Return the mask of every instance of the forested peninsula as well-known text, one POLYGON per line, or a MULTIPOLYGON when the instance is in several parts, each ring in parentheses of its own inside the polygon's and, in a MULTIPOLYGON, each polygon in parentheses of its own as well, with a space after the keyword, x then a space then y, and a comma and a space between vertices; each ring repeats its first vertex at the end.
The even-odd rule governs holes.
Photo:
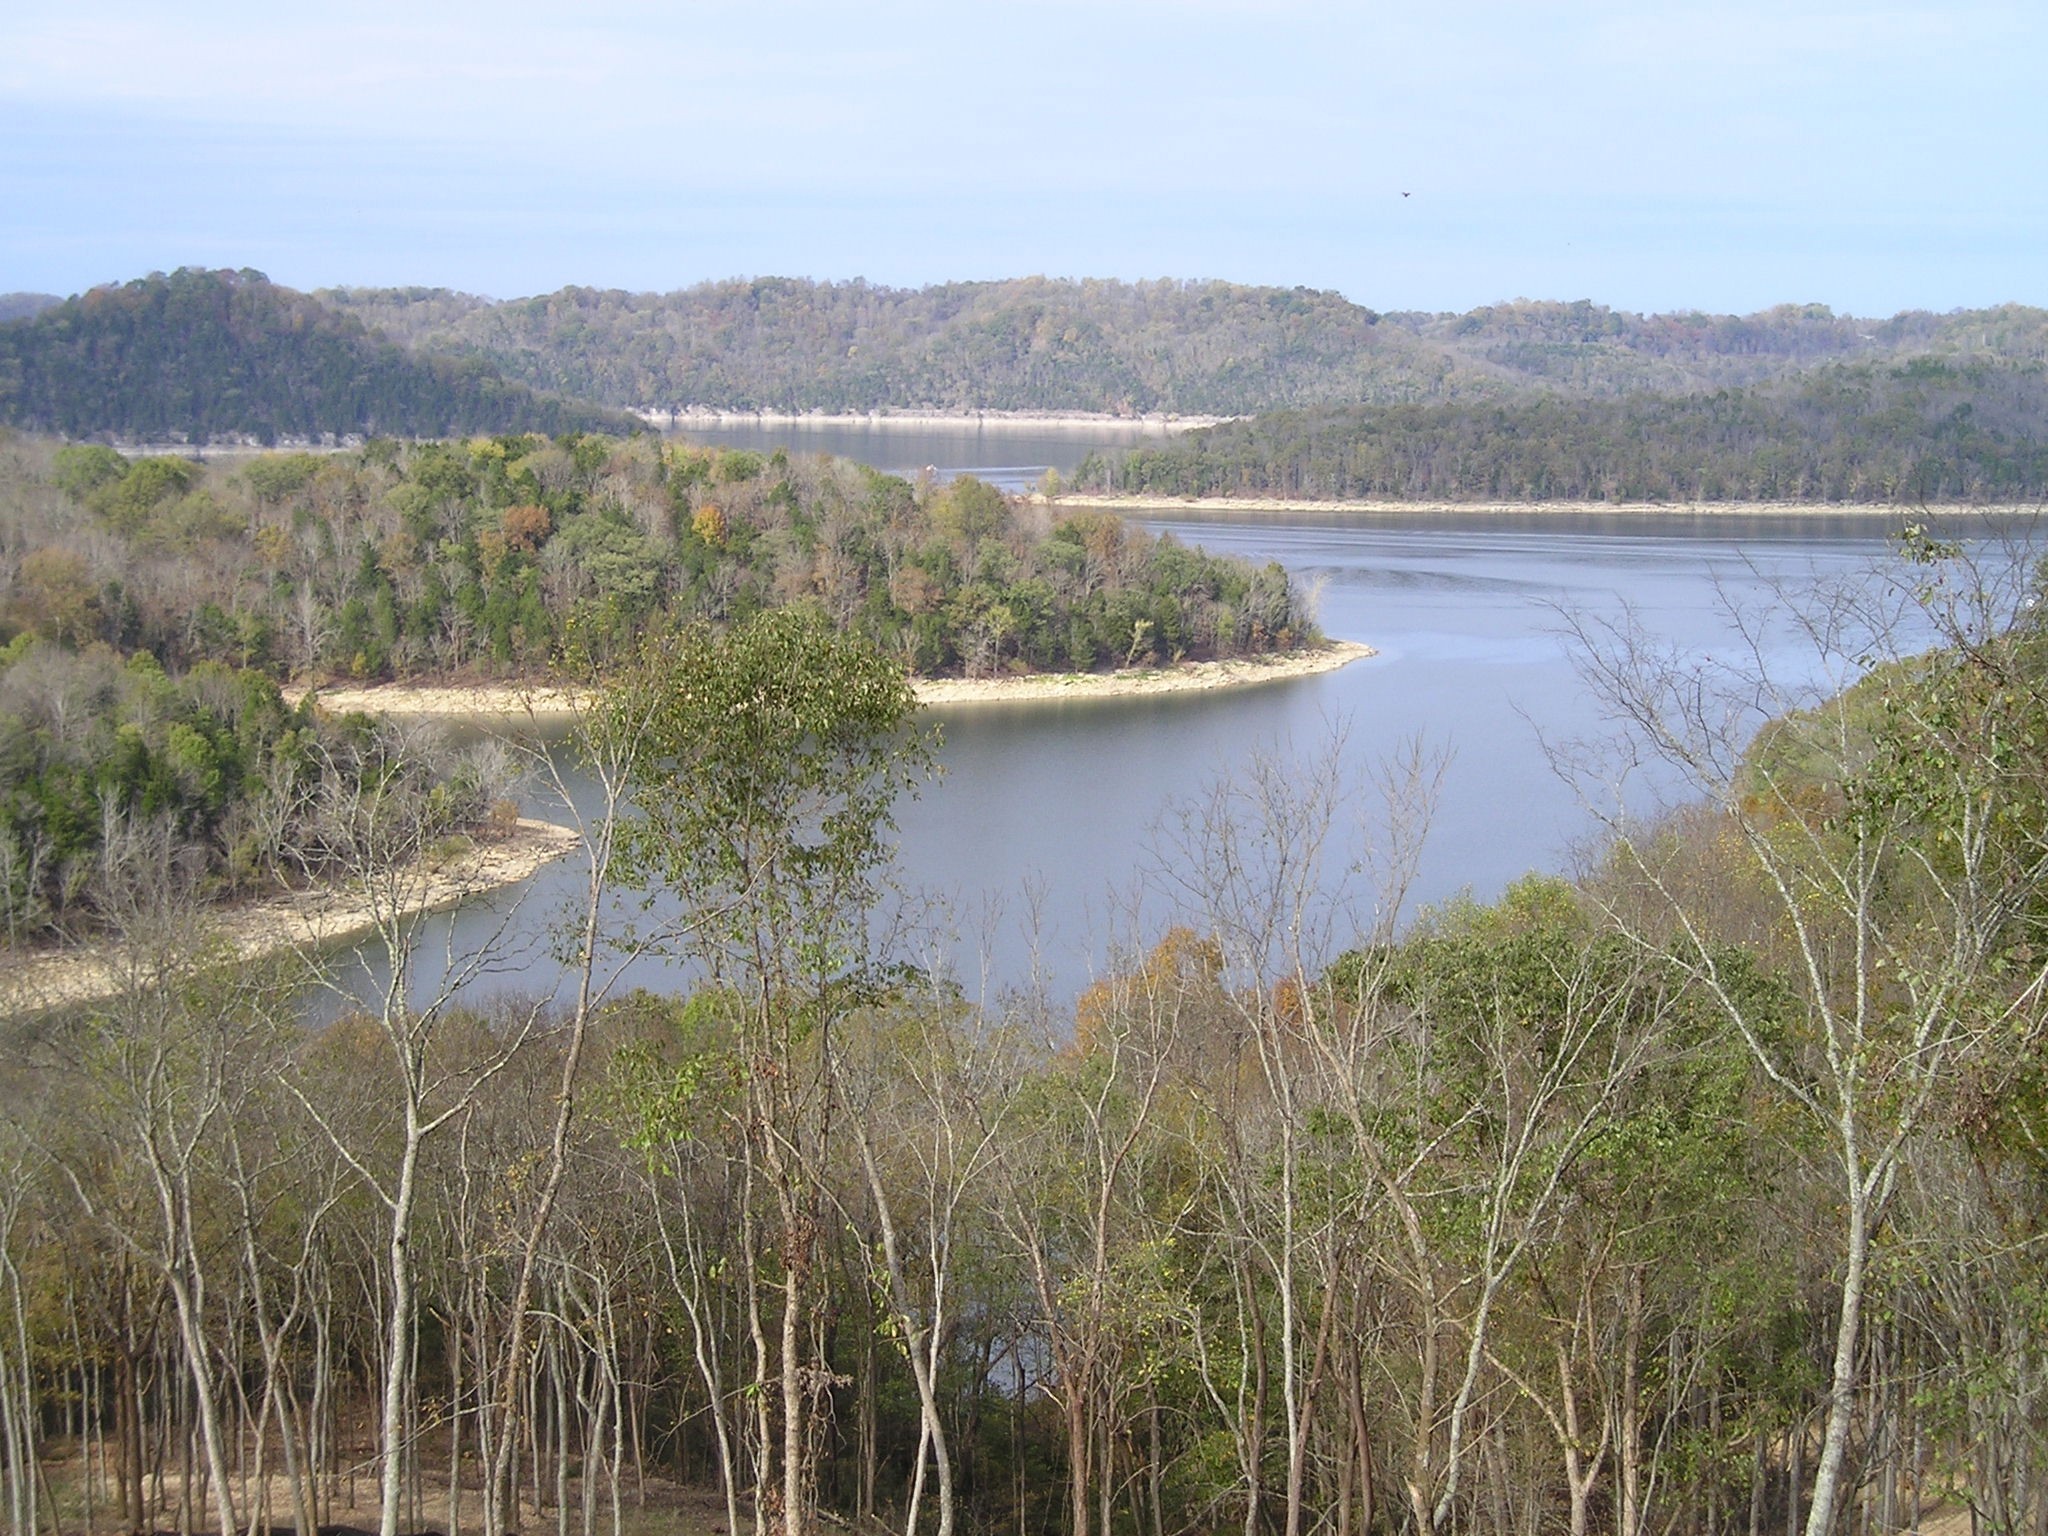
MULTIPOLYGON (((1304 599, 1277 565, 1254 567, 1150 536, 1101 511, 1058 515, 969 478, 918 486, 845 461, 698 449, 651 437, 511 435, 455 441, 375 441, 352 452, 263 454, 207 463, 20 436, 0 440, 0 908, 10 941, 42 940, 110 916, 116 894, 93 874, 140 827, 220 896, 253 891, 283 863, 310 876, 331 863, 294 829, 316 787, 330 800, 362 775, 330 768, 384 750, 360 734, 337 744, 306 711, 281 704, 278 682, 549 681, 566 656, 587 677, 650 631, 698 620, 724 625, 789 605, 803 605, 919 676, 989 679, 1274 656, 1318 639, 1304 599)), ((451 763, 421 770, 442 790, 438 827, 453 834, 492 814, 502 776, 451 763)))
POLYGON ((1076 471, 1075 489, 1177 497, 1252 496, 1315 500, 1688 503, 1797 502, 1891 505, 2036 503, 2048 494, 2048 369, 2039 363, 1953 362, 1924 357, 1900 364, 1835 364, 1791 379, 1689 395, 1632 394, 1614 398, 1540 397, 1503 402, 1351 407, 1275 412, 1180 435, 1170 443, 1097 451, 1076 471))
POLYGON ((1209 556, 1095 511, 1071 514, 1011 499, 972 477, 918 485, 839 459, 698 448, 648 437, 504 435, 456 441, 376 441, 348 453, 277 453, 205 463, 18 436, 0 443, 0 550, 9 562, 0 615, 9 636, 151 654, 173 672, 207 660, 313 681, 467 677, 536 679, 569 640, 594 656, 666 618, 702 617, 721 623, 788 602, 810 602, 920 675, 994 676, 1019 671, 1081 671, 1285 650, 1314 636, 1312 619, 1282 569, 1209 556))

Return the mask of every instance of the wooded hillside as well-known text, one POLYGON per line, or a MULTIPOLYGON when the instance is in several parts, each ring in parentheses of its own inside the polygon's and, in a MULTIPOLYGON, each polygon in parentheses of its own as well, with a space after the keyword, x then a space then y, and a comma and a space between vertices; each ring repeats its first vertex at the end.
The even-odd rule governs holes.
POLYGON ((1607 398, 1548 396, 1487 403, 1341 408, 1267 414, 1186 434, 1162 445, 1101 451, 1079 467, 1076 488, 1180 496, 1244 494, 1294 497, 1471 501, 1799 501, 1881 503, 2038 501, 2048 493, 2048 367, 1921 358, 1902 364, 1836 364, 1783 381, 1688 395, 1644 394, 1607 398))
POLYGON ((1210 556, 1091 512, 1058 519, 970 478, 918 486, 842 460, 695 449, 680 443, 586 435, 513 435, 404 445, 385 439, 345 454, 282 453, 201 464, 169 456, 127 460, 111 448, 18 437, 0 443, 0 642, 23 633, 60 645, 147 651, 174 672, 206 659, 303 679, 540 674, 570 636, 597 653, 660 622, 701 616, 721 623, 789 603, 811 603, 920 673, 987 676, 1021 670, 1080 671, 1283 650, 1312 636, 1313 622, 1283 571, 1210 556))
POLYGON ((376 435, 431 436, 480 431, 631 430, 631 420, 605 410, 538 394, 479 358, 417 357, 303 294, 272 284, 259 273, 183 269, 88 293, 0 325, 0 423, 75 437, 112 436, 133 440, 207 442, 222 438, 278 439, 376 435))
POLYGON ((1540 393, 1604 398, 1643 390, 1682 395, 1789 376, 1827 362, 1932 357, 2022 363, 2048 360, 2048 311, 2019 307, 1869 320, 1791 304, 1748 316, 1630 314, 1591 303, 1511 302, 1457 314, 1378 313, 1332 292, 1203 282, 1128 283, 1027 278, 911 289, 787 279, 714 282, 662 295, 580 287, 502 303, 437 289, 337 289, 319 297, 395 337, 433 352, 486 355, 511 378, 615 405, 785 411, 1014 410, 1235 415, 1293 407, 1514 399, 1540 393))

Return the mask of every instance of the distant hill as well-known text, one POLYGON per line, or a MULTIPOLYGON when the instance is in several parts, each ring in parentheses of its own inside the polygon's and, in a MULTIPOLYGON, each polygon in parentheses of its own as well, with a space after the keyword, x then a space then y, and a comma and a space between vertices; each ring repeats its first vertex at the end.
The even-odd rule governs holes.
POLYGON ((1678 313, 1643 316, 1582 301, 1568 303, 1518 301, 1454 315, 1388 314, 1382 320, 1452 354, 1468 367, 1485 369, 1521 392, 1530 390, 1600 397, 1646 392, 1690 394, 1778 379, 1837 363, 1899 361, 1914 357, 2025 363, 2048 362, 2048 310, 2017 305, 1939 315, 1918 310, 1879 320, 1836 314, 1824 305, 1783 305, 1748 316, 1678 313))
POLYGON ((1478 501, 1733 501, 2026 503, 2048 498, 2048 365, 1922 356, 1900 363, 1836 363, 1793 376, 1713 392, 1587 397, 1552 393, 1504 401, 1273 412, 1189 433, 1167 444, 1092 455, 1075 476, 1076 489, 1189 496, 1248 494, 1299 498, 1478 501))
POLYGON ((1000 411, 1289 417, 1163 452, 1118 457, 1116 476, 1145 475, 1378 486, 1391 495, 1602 495, 1601 485, 1727 485, 1731 496, 1783 477, 1808 486, 1921 483, 1935 436, 1948 456, 1938 478, 2030 485, 2039 371, 2048 367, 2048 310, 2020 306, 1863 320, 1814 305, 1787 305, 1746 316, 1633 314, 1586 302, 1513 301, 1460 314, 1378 313, 1332 292, 1200 282, 1132 283, 1031 278, 908 289, 787 279, 729 280, 658 296, 579 287, 508 303, 431 287, 293 292, 256 274, 186 270, 93 291, 0 326, 0 421, 73 435, 209 438, 624 429, 628 408, 812 411, 1000 411), (1938 398, 1964 416, 1943 422, 1902 401, 1938 398), (1462 468, 1446 469, 1445 442, 1466 444, 1462 468), (1369 468, 1368 437, 1396 457, 1369 468), (1764 462, 1806 466, 1784 477, 1757 467, 1764 462), (1312 452, 1285 435, 1309 430, 1312 452))
POLYGON ((1896 363, 1916 356, 2015 363, 2048 361, 2048 310, 2019 307, 1869 320, 1791 304, 1748 316, 1638 315, 1594 304, 1517 301, 1456 314, 1378 313, 1332 292, 1201 282, 1064 281, 1036 277, 915 289, 784 279, 716 282, 662 295, 576 287, 503 303, 441 289, 334 289, 318 295, 333 306, 433 355, 486 357, 512 380, 622 407, 813 411, 996 410, 1235 415, 1329 405, 1454 403, 1550 396, 1690 395, 1791 377, 1835 363, 1896 363))
POLYGON ((622 430, 632 423, 617 413, 536 393, 479 357, 419 357, 306 295, 271 283, 261 273, 184 269, 86 293, 0 327, 0 422, 75 437, 106 435, 144 440, 307 437, 354 434, 420 437, 483 432, 622 430))
POLYGON ((59 296, 39 293, 14 292, 0 295, 0 323, 29 318, 64 301, 59 296))
POLYGON ((1205 283, 1072 281, 1028 278, 908 289, 784 279, 718 282, 660 296, 575 287, 532 299, 495 303, 439 289, 323 290, 322 299, 395 337, 440 354, 482 353, 513 379, 614 405, 796 411, 908 410, 1219 414, 1335 399, 1410 400, 1494 394, 1498 382, 1409 330, 1382 327, 1376 314, 1332 292, 1205 283))

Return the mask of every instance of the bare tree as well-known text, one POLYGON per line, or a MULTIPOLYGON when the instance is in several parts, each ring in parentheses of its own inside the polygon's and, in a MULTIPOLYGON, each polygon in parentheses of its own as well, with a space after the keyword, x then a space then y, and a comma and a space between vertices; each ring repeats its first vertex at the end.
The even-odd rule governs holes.
POLYGON ((1841 1214, 1836 1253, 1838 1291, 1825 1426, 1806 1525, 1808 1536, 1830 1536, 1841 1508, 1858 1393, 1872 1265, 1910 1147, 1941 1087, 1973 1052, 2039 1016, 2048 958, 2016 946, 2048 881, 2048 839, 2041 814, 2045 755, 2039 750, 2040 632, 2026 563, 2007 557, 1981 564, 1913 529, 1902 566, 1881 581, 1783 598, 1773 615, 1801 646, 1798 676, 1785 677, 1783 639, 1758 615, 1739 615, 1739 659, 1698 662, 1653 646, 1634 622, 1577 626, 1584 674, 1630 737, 1706 807, 1693 822, 1639 823, 1612 812, 1613 874, 1603 887, 1610 915, 1645 948, 1709 997, 1771 1085, 1823 1138, 1841 1214), (1726 850, 1719 886, 1700 881, 1702 845, 1726 850), (1772 963, 1761 978, 1748 957, 1759 952, 1772 963))
POLYGON ((419 947, 442 893, 430 855, 451 830, 448 797, 435 770, 433 744, 389 727, 355 745, 351 759, 330 763, 321 782, 316 855, 322 877, 342 880, 362 900, 369 936, 355 951, 365 972, 379 978, 373 1015, 384 1049, 397 1125, 396 1146, 382 1150, 322 1109, 315 1094, 294 1083, 294 1092, 385 1211, 383 1273, 388 1299, 382 1330, 382 1399, 379 1422, 380 1536, 397 1536, 405 1492, 407 1395, 412 1379, 417 1289, 412 1247, 424 1152, 431 1137, 467 1112, 478 1094, 516 1056, 545 1010, 539 1001, 488 1038, 467 1031, 458 1042, 444 1042, 444 1029, 466 984, 525 956, 512 937, 522 902, 512 902, 480 939, 457 951, 452 926, 442 965, 417 998, 419 947))

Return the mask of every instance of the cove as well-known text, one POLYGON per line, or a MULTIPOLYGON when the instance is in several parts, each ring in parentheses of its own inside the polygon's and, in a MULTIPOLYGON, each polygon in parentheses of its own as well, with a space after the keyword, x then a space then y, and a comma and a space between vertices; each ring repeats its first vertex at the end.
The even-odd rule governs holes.
MULTIPOLYGON (((1307 512, 1136 519, 1154 530, 1253 560, 1277 560, 1318 595, 1326 632, 1375 646, 1380 654, 1331 674, 1206 695, 967 707, 933 712, 945 734, 942 778, 899 807, 900 877, 907 891, 938 904, 921 915, 936 937, 912 944, 912 954, 952 964, 970 997, 1041 983, 1054 999, 1070 999, 1103 967, 1116 941, 1147 942, 1177 916, 1166 893, 1173 873, 1155 835, 1160 819, 1263 754, 1317 754, 1341 738, 1345 768, 1361 777, 1414 743, 1447 759, 1408 909, 1464 893, 1487 900, 1524 872, 1565 870, 1598 823, 1578 791, 1553 772, 1545 747, 1607 729, 1560 630, 1570 617, 1613 621, 1629 610, 1681 660, 1727 656, 1745 643, 1732 614, 1766 630, 1770 666, 1790 676, 1811 660, 1780 609, 1789 595, 1877 568, 1902 518, 1881 514, 1322 514, 1307 512)), ((459 910, 425 945, 431 957, 479 943, 513 900, 521 901, 505 960, 473 985, 473 994, 545 995, 560 979, 547 953, 546 926, 577 893, 582 875, 573 858, 547 868, 528 888, 459 910)), ((688 979, 654 961, 637 962, 625 983, 669 991, 688 979)), ((1331 885, 1362 847, 1347 837, 1333 850, 1331 885)), ((1626 788, 1645 807, 1666 787, 1642 775, 1626 788)), ((527 813, 557 816, 537 794, 527 813)))

